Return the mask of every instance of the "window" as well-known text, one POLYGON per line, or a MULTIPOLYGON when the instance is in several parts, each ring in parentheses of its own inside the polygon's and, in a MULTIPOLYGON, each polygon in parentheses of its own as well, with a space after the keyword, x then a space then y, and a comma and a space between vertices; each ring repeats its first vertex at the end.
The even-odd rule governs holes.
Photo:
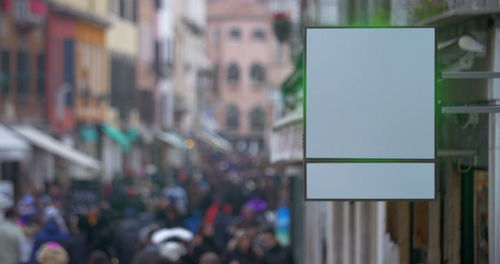
MULTIPOLYGON (((75 78, 74 74, 75 70, 75 43, 73 39, 64 39, 63 44, 63 67, 64 65, 63 74, 63 80, 65 84, 67 84, 70 90, 66 94, 65 103, 66 101, 66 106, 73 106, 74 104, 73 95, 73 91, 75 83, 75 78)), ((84 57, 88 60, 90 58, 87 56, 84 57)))
POLYGON ((228 67, 227 74, 228 83, 233 84, 233 85, 238 83, 239 81, 240 70, 238 65, 237 64, 233 62, 234 63, 230 63, 228 67))
POLYGON ((40 95, 44 95, 45 93, 45 55, 43 54, 41 54, 37 56, 37 94, 40 95))
POLYGON ((250 76, 252 83, 257 84, 262 84, 266 79, 266 75, 264 67, 259 63, 253 63, 251 67, 250 76))
POLYGON ((240 40, 241 36, 241 32, 239 28, 234 27, 234 28, 231 29, 229 33, 229 38, 232 40, 240 40))
POLYGON ((265 124, 265 111, 259 106, 257 106, 249 113, 250 125, 252 131, 256 132, 260 132, 264 130, 265 124))
POLYGON ((126 16, 126 1, 124 0, 118 0, 119 2, 119 16, 123 18, 126 16))
POLYGON ((157 10, 162 8, 162 1, 164 0, 155 0, 155 6, 157 10))
POLYGON ((0 81, 1 91, 2 95, 7 95, 9 92, 10 69, 9 65, 10 65, 10 55, 8 50, 3 50, 1 53, 1 60, 0 71, 1 69, 0 76, 0 81))
POLYGON ((138 5, 137 0, 112 0, 114 1, 110 1, 110 6, 111 12, 119 16, 120 18, 135 22, 137 21, 137 13, 138 5))
POLYGON ((212 31, 212 42, 214 43, 218 43, 220 39, 220 29, 218 28, 214 28, 212 31))
POLYGON ((131 7, 131 13, 130 20, 134 22, 137 22, 138 20, 138 0, 131 0, 131 4, 130 9, 131 7))
POLYGON ((255 29, 252 33, 252 38, 257 41, 262 41, 266 40, 266 33, 263 29, 257 28, 259 29, 255 29))
POLYGON ((284 45, 280 43, 277 43, 276 48, 276 59, 279 61, 283 61, 284 59, 284 45))
POLYGON ((17 57, 17 90, 18 94, 26 95, 29 91, 29 61, 28 52, 22 50, 18 52, 17 57))
POLYGON ((231 106, 228 106, 226 114, 226 125, 227 129, 232 130, 237 130, 239 127, 239 112, 238 108, 234 105, 229 105, 231 106))
POLYGON ((120 14, 120 4, 121 0, 111 0, 109 1, 108 2, 108 7, 109 13, 114 15, 119 16, 120 14))

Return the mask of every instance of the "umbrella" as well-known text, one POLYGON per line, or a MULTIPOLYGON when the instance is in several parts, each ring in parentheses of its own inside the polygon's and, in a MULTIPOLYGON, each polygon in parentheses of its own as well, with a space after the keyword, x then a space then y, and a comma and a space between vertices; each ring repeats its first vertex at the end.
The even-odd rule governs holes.
POLYGON ((268 203, 263 200, 257 197, 253 197, 253 198, 246 202, 244 206, 245 209, 248 209, 257 212, 265 211, 268 207, 268 203))

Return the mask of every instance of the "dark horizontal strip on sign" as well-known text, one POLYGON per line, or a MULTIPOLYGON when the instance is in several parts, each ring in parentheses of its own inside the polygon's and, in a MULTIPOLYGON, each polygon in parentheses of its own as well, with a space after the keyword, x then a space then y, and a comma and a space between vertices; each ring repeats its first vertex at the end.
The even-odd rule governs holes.
POLYGON ((306 158, 304 163, 434 163, 437 161, 434 159, 375 159, 371 158, 367 159, 353 158, 306 158))
POLYGON ((442 72, 441 75, 442 79, 489 79, 500 78, 500 72, 477 72, 466 71, 462 72, 442 72))

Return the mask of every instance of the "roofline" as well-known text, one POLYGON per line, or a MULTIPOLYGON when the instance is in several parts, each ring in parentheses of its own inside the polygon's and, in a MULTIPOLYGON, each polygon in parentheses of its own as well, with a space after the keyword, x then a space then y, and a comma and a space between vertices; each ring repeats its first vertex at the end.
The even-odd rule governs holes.
POLYGON ((500 14, 500 6, 495 8, 466 9, 462 8, 458 9, 454 9, 450 10, 420 21, 414 24, 420 26, 431 25, 444 26, 452 24, 461 22, 468 19, 481 16, 492 15, 500 14))
POLYGON ((47 4, 48 4, 49 11, 70 15, 82 20, 88 21, 100 27, 104 28, 109 27, 110 23, 107 19, 103 18, 100 17, 90 13, 85 12, 69 6, 49 0, 47 4))
POLYGON ((271 15, 237 15, 230 14, 226 15, 208 15, 207 18, 208 21, 220 21, 229 20, 233 21, 238 20, 248 20, 259 19, 266 20, 271 19, 271 15))

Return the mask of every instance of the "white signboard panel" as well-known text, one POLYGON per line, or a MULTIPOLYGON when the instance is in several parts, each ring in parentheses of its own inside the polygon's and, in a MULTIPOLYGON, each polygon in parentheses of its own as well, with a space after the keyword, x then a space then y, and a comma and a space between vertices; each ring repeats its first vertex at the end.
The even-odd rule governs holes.
POLYGON ((307 166, 307 194, 309 199, 378 199, 382 200, 389 199, 433 199, 435 194, 435 179, 434 175, 435 165, 432 163, 309 163, 307 166))
MULTIPOLYGON (((307 182, 306 199, 434 199, 434 191, 431 196, 425 196, 430 188, 434 189, 434 170, 413 170, 420 167, 426 162, 434 168, 435 154, 435 28, 307 28, 306 36, 305 142, 304 146, 307 182), (334 188, 327 193, 318 190, 339 177, 338 165, 322 167, 332 170, 310 171, 309 164, 320 161, 324 162, 330 160, 335 163, 356 161, 350 168, 361 166, 360 161, 387 163, 383 168, 390 168, 393 164, 400 163, 397 168, 408 166, 399 172, 427 178, 432 176, 432 185, 424 185, 420 196, 411 194, 405 195, 382 188, 371 194, 361 195, 358 189, 348 189, 347 186, 357 186, 346 181, 349 177, 343 178, 345 187, 341 196, 334 188), (319 182, 308 182, 319 177, 324 180, 323 186, 316 186, 319 182), (418 162, 420 166, 413 166, 412 162, 418 162)), ((347 174, 357 179, 379 177, 379 183, 397 189, 401 187, 397 184, 383 181, 393 178, 374 175, 367 169, 362 173, 347 174)), ((372 164, 368 167, 381 168, 372 164)), ((424 184, 430 181, 422 180, 424 184)))

